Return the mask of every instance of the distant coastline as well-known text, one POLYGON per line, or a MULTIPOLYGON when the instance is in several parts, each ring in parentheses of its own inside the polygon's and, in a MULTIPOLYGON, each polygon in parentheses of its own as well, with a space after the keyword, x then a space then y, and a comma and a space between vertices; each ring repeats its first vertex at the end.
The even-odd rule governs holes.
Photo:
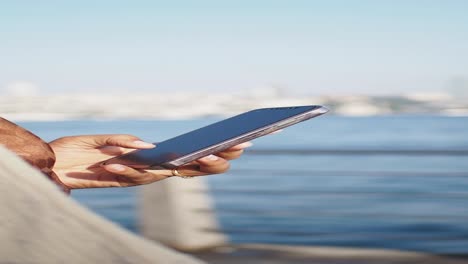
POLYGON ((55 121, 89 119, 107 120, 124 119, 183 119, 200 118, 214 116, 228 116, 252 109, 264 107, 315 104, 328 106, 332 110, 331 114, 347 116, 366 116, 404 114, 426 114, 450 116, 468 116, 468 101, 443 93, 414 94, 394 96, 289 96, 277 93, 241 95, 223 94, 178 93, 174 94, 141 94, 137 95, 123 94, 76 94, 40 96, 26 96, 0 95, 0 116, 17 121, 55 121))

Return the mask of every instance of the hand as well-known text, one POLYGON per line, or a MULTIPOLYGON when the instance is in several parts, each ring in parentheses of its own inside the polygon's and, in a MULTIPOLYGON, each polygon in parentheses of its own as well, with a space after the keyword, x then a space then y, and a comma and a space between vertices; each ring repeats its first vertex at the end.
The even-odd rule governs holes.
MULTIPOLYGON (((86 188, 113 187, 125 187, 151 183, 160 180, 173 176, 171 170, 143 170, 131 168, 120 164, 112 164, 101 166, 101 162, 110 158, 116 156, 126 153, 135 149, 147 149, 155 147, 153 144, 144 142, 132 135, 88 135, 86 136, 73 136, 60 138, 51 142, 50 145, 55 153, 56 157, 56 162, 53 169, 63 183, 71 189, 86 188)), ((186 176, 197 176, 222 173, 228 170, 230 166, 228 160, 236 159, 243 153, 243 149, 250 146, 251 142, 246 142, 216 154, 205 157, 182 166, 177 169, 180 174, 186 176)))

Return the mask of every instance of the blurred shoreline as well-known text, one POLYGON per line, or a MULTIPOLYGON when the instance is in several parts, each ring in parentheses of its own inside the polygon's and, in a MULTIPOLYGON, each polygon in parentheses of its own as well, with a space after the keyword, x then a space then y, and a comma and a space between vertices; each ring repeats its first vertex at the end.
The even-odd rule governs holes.
POLYGON ((230 116, 255 108, 314 104, 327 106, 332 110, 331 114, 346 116, 367 116, 405 114, 423 114, 449 116, 468 116, 468 100, 445 93, 425 93, 388 96, 372 96, 350 95, 332 96, 328 95, 320 96, 292 96, 278 90, 266 90, 245 95, 222 93, 168 93, 163 95, 155 93, 141 94, 71 94, 40 96, 42 95, 0 95, 0 116, 16 121, 57 121, 91 119, 104 120, 133 119, 186 119, 216 116, 230 116))

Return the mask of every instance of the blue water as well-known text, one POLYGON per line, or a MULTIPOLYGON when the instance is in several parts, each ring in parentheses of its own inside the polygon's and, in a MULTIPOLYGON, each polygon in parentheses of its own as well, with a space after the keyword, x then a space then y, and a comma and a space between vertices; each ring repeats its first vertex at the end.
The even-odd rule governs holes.
MULTIPOLYGON (((225 174, 206 178, 215 200, 217 213, 222 228, 234 243, 253 242, 289 244, 346 246, 373 248, 392 248, 450 254, 468 254, 468 118, 428 116, 398 116, 357 118, 330 116, 324 116, 287 129, 282 133, 257 139, 254 146, 242 159, 233 161, 232 170, 225 174), (392 153, 353 154, 353 150, 394 150, 392 153), (284 150, 312 150, 309 154, 282 151, 284 150), (313 150, 334 150, 334 153, 318 153, 313 150), (418 154, 407 154, 404 150, 419 150, 418 154)), ((30 122, 22 124, 48 141, 66 135, 105 133, 130 133, 150 141, 159 141, 210 123, 216 119, 179 121, 80 121, 58 122, 30 122)), ((99 213, 133 231, 138 231, 136 197, 139 187, 134 188, 81 190, 74 191, 72 197, 99 213)))

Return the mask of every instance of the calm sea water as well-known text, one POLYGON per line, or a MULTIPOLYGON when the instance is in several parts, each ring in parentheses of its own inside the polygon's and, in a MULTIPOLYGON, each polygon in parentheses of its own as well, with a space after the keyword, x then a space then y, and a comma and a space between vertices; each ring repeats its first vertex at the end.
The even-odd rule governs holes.
MULTIPOLYGON (((357 118, 324 116, 287 129, 282 133, 258 139, 243 158, 233 162, 232 170, 226 174, 206 177, 216 204, 217 215, 223 229, 234 243, 253 242, 289 244, 343 246, 404 249, 449 254, 468 254, 468 117, 411 116, 373 117, 357 118)), ((106 133, 130 133, 150 141, 159 141, 210 123, 216 119, 179 121, 79 121, 57 122, 29 122, 21 124, 48 140, 67 135, 106 133)), ((137 233, 137 211, 135 201, 138 187, 117 189, 74 190, 73 197, 96 212, 137 233)))

